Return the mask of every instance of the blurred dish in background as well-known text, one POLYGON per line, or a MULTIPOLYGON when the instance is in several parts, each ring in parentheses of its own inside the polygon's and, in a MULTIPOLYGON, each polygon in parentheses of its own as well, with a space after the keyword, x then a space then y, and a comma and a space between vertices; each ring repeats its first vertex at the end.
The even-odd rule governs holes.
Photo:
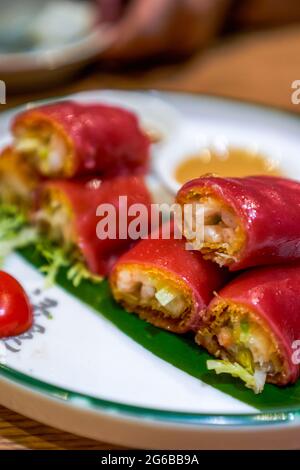
POLYGON ((9 91, 39 88, 61 82, 85 64, 100 57, 104 60, 112 60, 116 63, 141 60, 146 64, 148 58, 173 59, 184 58, 201 49, 210 45, 219 35, 222 41, 222 31, 226 31, 273 26, 299 21, 300 9, 298 0, 250 0, 243 0, 239 2, 230 0, 12 0, 1 0, 0 33, 0 78, 8 84, 9 91))
POLYGON ((34 0, 18 1, 1 0, 0 30, 0 78, 8 84, 10 90, 32 88, 37 85, 43 86, 60 81, 76 71, 84 64, 94 58, 104 50, 109 43, 108 36, 105 32, 105 27, 101 22, 101 11, 95 1, 69 0, 34 0))
POLYGON ((35 0, 23 2, 25 7, 21 8, 18 3, 9 3, 5 6, 0 18, 0 53, 4 53, 31 51, 47 50, 63 46, 84 37, 87 34, 93 29, 96 23, 96 12, 92 2, 84 2, 72 0, 39 1, 39 6, 35 0), (38 12, 35 11, 38 6, 39 8, 38 12))

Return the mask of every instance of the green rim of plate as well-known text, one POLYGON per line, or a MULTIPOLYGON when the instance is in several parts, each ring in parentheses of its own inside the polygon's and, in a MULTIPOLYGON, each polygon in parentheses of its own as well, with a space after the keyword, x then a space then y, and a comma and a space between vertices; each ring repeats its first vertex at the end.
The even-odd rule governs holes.
MULTIPOLYGON (((300 422, 300 408, 279 408, 252 413, 238 414, 202 413, 180 412, 142 407, 107 400, 83 394, 59 387, 22 373, 0 364, 0 374, 3 378, 47 396, 52 399, 63 401, 67 404, 82 407, 100 412, 141 420, 141 419, 159 421, 166 423, 196 426, 239 426, 247 427, 295 424, 300 422)), ((154 94, 160 98, 176 96, 193 96, 200 98, 210 99, 215 102, 221 102, 239 106, 245 109, 255 109, 287 118, 300 121, 299 116, 295 113, 260 104, 243 102, 242 100, 205 94, 166 92, 162 92, 158 90, 150 90, 154 94)), ((36 102, 38 104, 60 100, 65 97, 59 97, 36 102)), ((2 114, 9 114, 14 111, 18 111, 26 107, 20 106, 16 108, 10 109, 2 114)), ((130 90, 144 94, 148 92, 141 90, 130 90)), ((109 90, 100 90, 104 92, 109 90)))
POLYGON ((294 423, 300 419, 300 410, 280 410, 248 414, 207 414, 201 413, 179 412, 135 406, 102 399, 65 389, 34 378, 5 366, 1 364, 0 369, 0 375, 6 379, 25 387, 32 389, 36 392, 46 395, 50 398, 62 401, 67 404, 84 407, 116 416, 116 414, 135 419, 141 419, 167 422, 187 425, 206 426, 210 425, 215 426, 260 426, 281 425, 290 423, 294 423))

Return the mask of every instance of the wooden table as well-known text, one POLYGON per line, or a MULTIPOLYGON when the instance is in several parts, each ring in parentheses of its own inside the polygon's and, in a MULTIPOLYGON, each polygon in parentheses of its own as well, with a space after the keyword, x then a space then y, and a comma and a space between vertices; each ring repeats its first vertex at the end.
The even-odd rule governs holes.
MULTIPOLYGON (((300 26, 271 32, 233 37, 215 45, 208 50, 199 53, 184 63, 173 65, 158 66, 150 69, 136 69, 126 73, 106 72, 103 66, 91 67, 71 83, 46 92, 14 96, 9 96, 7 107, 32 100, 52 96, 62 95, 77 91, 100 88, 152 89, 171 90, 208 93, 248 100, 279 107, 296 113, 300 112, 300 107, 291 103, 291 83, 300 78, 300 26)), ((0 406, 0 449, 114 449, 114 446, 77 437, 39 424, 10 411, 0 406)))

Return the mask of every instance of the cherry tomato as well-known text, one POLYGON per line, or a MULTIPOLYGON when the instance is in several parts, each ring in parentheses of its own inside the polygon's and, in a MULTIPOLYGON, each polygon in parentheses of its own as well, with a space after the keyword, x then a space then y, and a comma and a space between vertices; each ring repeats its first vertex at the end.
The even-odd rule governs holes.
POLYGON ((33 322, 33 311, 26 293, 22 287, 15 278, 0 270, 0 338, 18 335, 24 332, 30 328, 33 322))

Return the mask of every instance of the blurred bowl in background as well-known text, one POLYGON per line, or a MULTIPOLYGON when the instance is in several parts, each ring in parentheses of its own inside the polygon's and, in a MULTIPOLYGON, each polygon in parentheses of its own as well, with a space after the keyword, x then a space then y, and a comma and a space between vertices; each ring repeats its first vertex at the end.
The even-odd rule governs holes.
POLYGON ((64 81, 85 65, 98 57, 110 45, 110 39, 104 24, 101 24, 101 15, 94 1, 74 0, 13 0, 1 0, 0 31, 0 79, 5 81, 10 91, 21 91, 44 88, 64 81))

